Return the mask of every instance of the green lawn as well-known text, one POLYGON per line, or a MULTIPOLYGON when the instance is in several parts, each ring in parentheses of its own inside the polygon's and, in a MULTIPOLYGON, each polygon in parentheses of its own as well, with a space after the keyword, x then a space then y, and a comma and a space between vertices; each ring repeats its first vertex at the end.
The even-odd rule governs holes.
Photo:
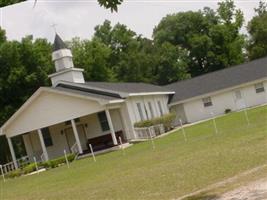
POLYGON ((181 131, 177 131, 165 137, 155 140, 156 149, 153 150, 150 141, 136 144, 126 150, 125 156, 119 151, 97 156, 97 163, 93 162, 92 158, 83 159, 72 163, 70 169, 64 166, 35 175, 9 180, 5 183, 1 182, 0 199, 6 200, 10 199, 27 200, 33 200, 42 199, 47 200, 68 199, 172 199, 205 187, 209 185, 233 176, 239 173, 263 164, 267 164, 267 106, 256 108, 248 111, 249 118, 251 123, 247 125, 244 112, 232 113, 216 119, 219 134, 215 135, 214 129, 212 121, 208 121, 189 127, 185 129, 189 140, 185 143, 181 131))

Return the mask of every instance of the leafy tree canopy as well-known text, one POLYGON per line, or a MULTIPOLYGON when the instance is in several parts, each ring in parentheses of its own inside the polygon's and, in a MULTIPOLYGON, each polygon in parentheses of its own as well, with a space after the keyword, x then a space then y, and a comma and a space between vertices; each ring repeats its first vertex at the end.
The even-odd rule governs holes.
POLYGON ((215 11, 209 8, 205 8, 196 12, 191 11, 168 15, 162 19, 158 26, 154 29, 153 36, 155 42, 161 44, 165 42, 169 42, 174 45, 186 50, 188 53, 189 63, 190 69, 189 70, 192 76, 194 76, 220 69, 233 65, 238 64, 244 61, 243 49, 245 45, 244 36, 239 32, 242 26, 244 21, 242 12, 238 9, 236 9, 233 1, 229 0, 219 3, 219 8, 215 11))
POLYGON ((248 54, 249 59, 251 60, 263 57, 267 55, 267 8, 266 10, 267 4, 263 2, 260 2, 259 7, 255 9, 256 13, 256 14, 248 24, 248 27, 247 27, 249 35, 249 39, 247 48, 248 54))

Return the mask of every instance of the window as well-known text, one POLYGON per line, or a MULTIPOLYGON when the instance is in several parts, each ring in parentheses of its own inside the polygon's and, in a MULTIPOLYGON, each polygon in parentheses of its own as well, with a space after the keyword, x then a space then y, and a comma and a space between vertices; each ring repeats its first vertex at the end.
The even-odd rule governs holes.
POLYGON ((264 83, 259 83, 255 84, 255 87, 256 93, 260 93, 265 91, 263 84, 264 83))
POLYGON ((213 105, 211 99, 211 97, 207 97, 202 99, 204 107, 208 107, 213 105))
POLYGON ((141 121, 145 120, 144 119, 144 117, 141 106, 141 103, 137 103, 136 105, 137 105, 138 110, 141 121))
POLYGON ((158 103, 159 111, 160 111, 160 115, 163 116, 163 112, 161 102, 160 101, 156 102, 158 103))
POLYGON ((110 129, 106 115, 106 114, 103 110, 103 112, 98 113, 98 117, 101 127, 102 131, 106 131, 110 130, 110 129))
POLYGON ((53 146, 53 143, 52 138, 50 133, 49 128, 44 128, 40 131, 42 131, 42 134, 44 141, 46 147, 53 146))
POLYGON ((151 102, 148 102, 149 110, 150 110, 151 118, 154 118, 154 113, 151 102))

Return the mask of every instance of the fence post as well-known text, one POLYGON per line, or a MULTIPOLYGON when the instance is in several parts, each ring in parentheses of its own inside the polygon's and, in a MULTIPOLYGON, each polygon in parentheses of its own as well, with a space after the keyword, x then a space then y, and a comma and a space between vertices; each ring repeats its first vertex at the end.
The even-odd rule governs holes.
POLYGON ((39 171, 37 162, 35 157, 33 157, 35 165, 36 170, 39 176, 39 171))
POLYGON ((183 120, 179 119, 181 130, 182 128, 182 132, 184 137, 185 142, 187 142, 186 132, 185 131, 183 126, 182 121, 183 120))
POLYGON ((123 146, 121 137, 119 135, 120 148, 122 151, 123 155, 125 155, 124 147, 123 146))
POLYGON ((212 118, 215 131, 215 135, 218 134, 218 131, 216 122, 213 112, 209 113, 211 114, 212 118))
POLYGON ((89 145, 91 152, 94 162, 96 162, 96 160, 93 149, 91 144, 89 144, 89 145))
POLYGON ((3 179, 4 183, 5 181, 5 177, 4 172, 1 164, 0 166, 1 172, 3 179))
POLYGON ((67 156, 66 150, 64 148, 64 154, 66 162, 68 168, 70 168, 69 163, 67 156))
POLYGON ((152 145, 153 151, 155 148, 155 146, 154 141, 152 137, 151 130, 152 127, 148 127, 149 134, 152 145))
POLYGON ((249 120, 247 110, 247 106, 244 110, 245 116, 247 123, 247 125, 250 125, 250 121, 249 120))

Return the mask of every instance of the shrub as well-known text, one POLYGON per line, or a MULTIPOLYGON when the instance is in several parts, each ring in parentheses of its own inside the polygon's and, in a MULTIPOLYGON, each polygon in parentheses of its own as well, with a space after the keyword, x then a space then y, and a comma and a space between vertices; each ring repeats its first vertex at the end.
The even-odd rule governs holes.
POLYGON ((166 114, 160 117, 154 118, 150 120, 145 120, 138 122, 137 121, 134 125, 134 127, 138 128, 149 127, 154 125, 163 124, 165 128, 165 129, 169 130, 171 128, 173 120, 174 120, 176 116, 175 113, 168 113, 170 114, 166 114))
POLYGON ((24 174, 28 174, 37 170, 36 169, 35 163, 32 163, 28 165, 23 168, 22 169, 22 173, 24 174))
MULTIPOLYGON (((65 156, 63 156, 56 159, 50 160, 49 161, 40 163, 40 167, 41 166, 48 169, 49 168, 53 168, 57 167, 62 164, 65 164, 66 162, 65 156)), ((73 154, 69 154, 68 156, 67 154, 67 158, 69 162, 71 162, 75 159, 75 155, 73 154)))
POLYGON ((16 170, 10 172, 5 175, 7 178, 13 178, 21 176, 23 173, 24 172, 20 169, 16 170))
POLYGON ((226 109, 225 110, 225 114, 232 112, 230 111, 232 110, 228 108, 226 109))
POLYGON ((142 121, 136 122, 134 125, 136 128, 149 127, 154 125, 153 120, 144 120, 142 121))

